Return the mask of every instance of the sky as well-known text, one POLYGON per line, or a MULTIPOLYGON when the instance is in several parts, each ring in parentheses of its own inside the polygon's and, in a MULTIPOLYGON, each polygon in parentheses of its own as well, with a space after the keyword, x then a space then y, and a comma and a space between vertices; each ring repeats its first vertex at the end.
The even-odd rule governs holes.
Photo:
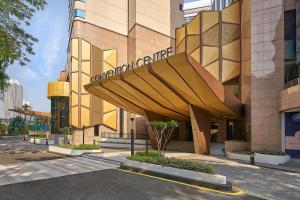
POLYGON ((50 100, 47 99, 47 84, 48 82, 57 80, 59 73, 64 67, 66 63, 68 39, 68 0, 47 0, 47 5, 44 11, 36 12, 31 20, 31 25, 25 28, 29 33, 39 40, 34 46, 35 56, 29 56, 31 61, 25 66, 20 66, 17 62, 14 64, 8 67, 8 73, 9 77, 19 80, 23 87, 24 95, 24 99, 30 100, 34 110, 45 111, 50 111, 50 100))

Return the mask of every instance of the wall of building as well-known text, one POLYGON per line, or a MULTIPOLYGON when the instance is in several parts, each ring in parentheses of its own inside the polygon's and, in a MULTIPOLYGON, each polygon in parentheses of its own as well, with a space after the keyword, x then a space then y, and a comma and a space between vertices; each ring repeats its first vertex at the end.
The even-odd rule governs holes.
POLYGON ((278 110, 278 103, 279 95, 284 85, 284 28, 283 13, 284 7, 283 0, 252 0, 251 3, 251 81, 251 135, 251 146, 252 150, 264 149, 281 150, 281 129, 280 116, 278 110))

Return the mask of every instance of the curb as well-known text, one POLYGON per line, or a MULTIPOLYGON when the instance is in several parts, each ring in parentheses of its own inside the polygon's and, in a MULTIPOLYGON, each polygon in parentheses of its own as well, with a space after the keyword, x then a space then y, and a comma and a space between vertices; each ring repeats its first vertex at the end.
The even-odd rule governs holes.
POLYGON ((144 170, 142 169, 129 166, 127 166, 122 162, 120 166, 120 168, 126 170, 141 173, 149 175, 155 176, 172 180, 182 182, 193 185, 204 187, 217 190, 229 192, 233 191, 232 189, 232 185, 231 183, 227 181, 226 185, 224 185, 212 183, 202 181, 194 180, 187 178, 186 178, 175 176, 170 175, 162 173, 149 170, 144 170))

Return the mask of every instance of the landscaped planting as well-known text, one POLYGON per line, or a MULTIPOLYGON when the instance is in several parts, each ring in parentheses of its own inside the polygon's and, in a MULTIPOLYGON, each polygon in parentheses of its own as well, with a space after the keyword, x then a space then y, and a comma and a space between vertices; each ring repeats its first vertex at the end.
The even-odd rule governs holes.
POLYGON ((193 161, 180 159, 174 158, 170 158, 162 156, 161 155, 160 157, 158 152, 150 152, 147 154, 144 152, 139 152, 132 156, 127 157, 127 159, 135 161, 143 162, 153 164, 176 168, 181 169, 189 170, 199 172, 210 174, 215 174, 215 169, 211 166, 207 164, 200 162, 196 161, 198 162, 193 161))
POLYGON ((232 150, 234 151, 230 151, 233 153, 245 155, 249 155, 252 153, 250 151, 244 150, 232 150))
POLYGON ((287 154, 284 152, 275 151, 267 150, 261 150, 259 151, 255 151, 255 153, 263 154, 270 155, 276 155, 283 156, 287 154))
POLYGON ((95 145, 90 144, 86 144, 76 145, 64 144, 66 145, 57 145, 58 147, 70 149, 75 150, 96 150, 100 149, 100 147, 95 145))

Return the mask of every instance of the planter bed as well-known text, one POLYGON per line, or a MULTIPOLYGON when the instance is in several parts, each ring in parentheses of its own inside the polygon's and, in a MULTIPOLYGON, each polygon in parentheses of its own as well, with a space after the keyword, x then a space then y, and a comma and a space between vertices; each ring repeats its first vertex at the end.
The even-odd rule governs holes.
MULTIPOLYGON (((105 142, 100 142, 100 146, 104 148, 115 148, 130 149, 131 145, 132 144, 125 143, 121 143, 105 142)), ((134 144, 134 148, 137 149, 145 149, 146 147, 146 145, 144 144, 134 144)), ((148 146, 150 150, 151 146, 151 145, 149 144, 148 146)))
POLYGON ((283 164, 289 161, 290 160, 290 156, 288 155, 273 155, 258 153, 255 152, 254 157, 255 155, 255 162, 259 162, 260 163, 276 165, 283 164))
POLYGON ((226 156, 231 159, 240 160, 246 161, 250 162, 250 155, 242 154, 231 152, 226 152, 226 156))
POLYGON ((52 152, 65 155, 74 156, 80 156, 84 154, 99 153, 103 152, 102 151, 101 149, 87 150, 78 150, 69 148, 65 148, 57 146, 49 146, 49 151, 52 152))
MULTIPOLYGON (((35 138, 37 139, 31 138, 29 138, 28 142, 31 143, 33 143, 34 145, 34 141, 35 139, 35 144, 37 144, 46 145, 46 139, 39 139, 35 138)), ((48 145, 53 145, 54 144, 54 140, 50 139, 48 139, 48 145)))
POLYGON ((216 174, 211 174, 182 169, 180 169, 172 167, 168 167, 160 165, 153 164, 136 161, 131 160, 127 160, 121 163, 121 168, 128 169, 136 171, 142 171, 151 174, 157 175, 157 176, 169 178, 175 180, 183 181, 188 183, 195 184, 216 189, 224 190, 228 191, 232 190, 232 188, 231 184, 227 183, 226 178, 227 177, 222 175, 216 174))

